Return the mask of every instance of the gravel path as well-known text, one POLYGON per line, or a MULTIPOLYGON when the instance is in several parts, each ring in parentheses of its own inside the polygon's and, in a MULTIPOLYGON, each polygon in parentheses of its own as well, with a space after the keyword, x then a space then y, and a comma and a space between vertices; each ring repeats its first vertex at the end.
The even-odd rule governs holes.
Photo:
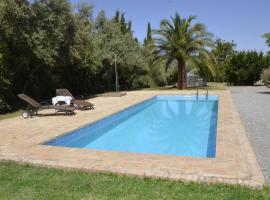
POLYGON ((231 87, 229 88, 233 97, 234 101, 239 112, 247 133, 250 141, 252 145, 258 161, 261 167, 263 173, 265 177, 267 183, 270 184, 270 89, 263 86, 259 86, 257 87, 231 87))

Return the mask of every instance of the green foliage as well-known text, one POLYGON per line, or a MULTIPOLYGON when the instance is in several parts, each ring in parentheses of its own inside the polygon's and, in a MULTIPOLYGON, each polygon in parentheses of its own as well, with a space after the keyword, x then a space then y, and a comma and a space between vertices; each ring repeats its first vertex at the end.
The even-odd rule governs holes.
MULTIPOLYGON (((7 45, 3 42, 1 42, 0 45, 0 90, 2 91, 6 90, 11 83, 11 80, 10 73, 7 67, 7 62, 9 55, 10 57, 7 45)), ((1 95, 0 97, 1 99, 1 95)))
POLYGON ((144 45, 148 44, 152 44, 153 45, 152 30, 150 22, 148 22, 147 29, 147 36, 144 40, 144 45))
POLYGON ((71 9, 69 2, 64 0, 58 1, 36 1, 31 4, 26 1, 20 1, 8 0, 1 3, 0 24, 0 40, 5 42, 9 56, 5 63, 5 68, 8 69, 10 77, 10 84, 1 95, 11 105, 16 105, 17 101, 16 95, 21 92, 31 94, 39 98, 46 98, 54 92, 54 84, 53 80, 56 74, 54 71, 65 65, 68 61, 68 56, 71 44, 70 35, 74 34, 71 9))
POLYGON ((118 24, 120 23, 120 11, 118 10, 117 9, 114 17, 114 22, 118 24))
POLYGON ((112 21, 120 26, 120 31, 121 29, 122 34, 131 34, 132 36, 132 21, 130 21, 126 22, 125 15, 125 13, 122 13, 118 10, 117 10, 114 17, 113 17, 112 21))
POLYGON ((209 82, 207 81, 212 81, 216 78, 214 78, 214 74, 210 69, 210 68, 213 69, 215 65, 214 66, 214 62, 213 60, 209 60, 207 63, 205 62, 198 63, 197 68, 198 69, 194 71, 198 73, 195 74, 197 74, 201 77, 206 81, 209 82))
POLYGON ((171 63, 169 67, 167 67, 168 69, 166 74, 166 78, 168 85, 175 85, 176 81, 177 83, 178 77, 178 69, 177 62, 175 61, 172 63, 171 63))
POLYGON ((270 48, 270 33, 266 33, 262 36, 266 39, 266 43, 270 48))
POLYGON ((126 23, 125 16, 124 15, 126 14, 122 13, 121 16, 120 23, 121 29, 121 31, 124 35, 127 31, 126 23))
POLYGON ((4 42, 0 42, 0 114, 1 112, 1 111, 5 111, 9 110, 9 108, 8 106, 4 95, 10 86, 12 81, 11 78, 12 78, 11 73, 8 68, 7 61, 10 55, 9 54, 8 48, 6 44, 4 42))
POLYGON ((214 78, 214 80, 218 82, 222 82, 226 81, 225 72, 226 69, 230 63, 232 56, 236 53, 235 46, 236 48, 236 44, 232 41, 233 42, 229 42, 219 39, 218 38, 215 42, 215 47, 213 48, 211 53, 213 57, 214 65, 213 69, 214 73, 213 72, 214 78))
POLYGON ((199 23, 192 25, 192 21, 196 18, 193 16, 191 16, 186 19, 181 17, 177 12, 174 17, 171 18, 171 22, 165 19, 161 21, 160 29, 156 31, 157 36, 158 36, 155 40, 156 44, 159 54, 161 60, 165 60, 167 66, 174 61, 177 61, 178 65, 178 88, 184 89, 185 85, 185 79, 186 65, 188 64, 197 67, 200 62, 205 61, 210 59, 210 55, 206 48, 212 46, 211 34, 207 32, 206 27, 199 23))
POLYGON ((264 70, 262 74, 262 77, 261 78, 264 84, 268 87, 270 87, 270 68, 268 68, 264 70))
POLYGON ((96 22, 98 25, 100 20, 103 21, 102 26, 99 25, 99 28, 95 40, 96 46, 99 47, 96 51, 97 57, 99 57, 101 66, 102 66, 101 70, 103 73, 103 77, 106 81, 108 89, 114 88, 114 57, 116 54, 119 78, 120 84, 121 89, 135 88, 148 85, 143 78, 137 76, 146 76, 147 74, 143 53, 141 48, 137 42, 133 38, 129 33, 121 34, 122 32, 121 25, 113 23, 105 18, 102 19, 100 15, 96 22))
POLYGON ((144 50, 144 55, 146 59, 148 68, 147 72, 148 74, 148 84, 151 88, 152 87, 162 86, 166 84, 166 74, 164 68, 164 62, 156 62, 157 54, 157 50, 154 44, 154 42, 152 38, 152 31, 150 23, 148 23, 147 30, 147 36, 144 40, 144 46, 143 44, 144 50))
MULTIPOLYGON (((0 0, 0 112, 7 109, 9 104, 14 110, 21 106, 17 98, 18 93, 25 93, 39 100, 48 99, 55 95, 55 88, 68 88, 74 95, 81 94, 91 94, 115 90, 115 56, 119 78, 120 89, 127 90, 137 88, 163 86, 167 84, 174 84, 178 79, 178 87, 184 87, 185 71, 197 68, 200 74, 208 80, 224 81, 224 72, 226 68, 226 79, 238 84, 247 84, 252 77, 258 78, 261 68, 257 70, 257 64, 249 64, 254 61, 256 56, 249 61, 240 56, 233 59, 235 43, 218 40, 212 52, 208 47, 212 47, 211 35, 202 24, 192 24, 194 17, 181 18, 177 12, 171 21, 165 20, 161 22, 160 29, 156 33, 157 38, 153 39, 151 24, 147 24, 147 36, 142 46, 133 35, 132 22, 125 19, 125 14, 117 10, 113 18, 108 18, 104 11, 100 11, 97 17, 93 18, 93 8, 91 4, 81 2, 73 7, 68 0, 37 0, 33 1, 27 0, 0 0), (247 70, 238 63, 248 62, 247 70)), ((264 59, 265 67, 269 66, 270 56, 264 59)), ((269 34, 265 34, 266 40, 269 44, 269 34)))
POLYGON ((260 77, 262 71, 266 66, 266 61, 263 55, 263 53, 259 53, 255 51, 250 51, 246 52, 242 51, 232 56, 230 63, 225 72, 226 74, 226 79, 230 84, 237 85, 252 85, 261 78, 260 77))
POLYGON ((130 20, 127 25, 127 33, 132 33, 132 22, 130 20))
POLYGON ((25 200, 33 199, 46 200, 62 200, 87 199, 117 200, 122 199, 135 200, 164 199, 177 200, 181 199, 188 200, 270 200, 270 187, 266 186, 261 190, 255 190, 239 186, 216 184, 184 183, 179 181, 164 180, 158 179, 119 176, 111 174, 105 174, 76 171, 43 168, 26 165, 20 165, 12 163, 0 163, 0 199, 25 200))
POLYGON ((266 67, 270 67, 270 53, 269 51, 267 55, 265 55, 266 67))
POLYGON ((71 13, 70 6, 68 2, 64 0, 58 1, 48 0, 50 1, 38 1, 33 4, 29 9, 31 9, 30 18, 31 16, 31 21, 28 21, 31 31, 29 34, 29 45, 37 59, 44 63, 46 65, 53 66, 57 61, 57 59, 61 53, 61 47, 63 47, 63 43, 66 42, 66 33, 72 25, 72 18, 71 13))
POLYGON ((55 95, 55 89, 64 87, 69 89, 75 94, 88 94, 112 90, 114 87, 114 62, 113 57, 116 53, 120 88, 123 89, 130 89, 138 87, 144 87, 148 85, 148 81, 146 63, 142 48, 132 35, 132 22, 126 23, 124 14, 117 11, 116 16, 112 19, 107 18, 104 11, 101 11, 95 20, 92 16, 93 9, 91 5, 84 3, 79 3, 73 10, 68 0, 48 0, 26 1, 8 0, 6 1, 0 1, 0 67, 1 71, 0 76, 0 96, 1 102, 5 101, 15 109, 18 104, 17 94, 23 92, 38 99, 48 99, 55 95))
POLYGON ((33 52, 30 47, 30 29, 28 21, 30 9, 28 7, 28 3, 25 1, 21 1, 20 4, 15 2, 16 1, 8 0, 6 1, 0 1, 0 27, 1 65, 1 84, 0 99, 4 102, 8 102, 15 97, 12 91, 14 89, 13 81, 18 81, 19 86, 24 84, 20 77, 21 76, 26 76, 21 72, 30 70, 28 64, 32 59, 34 63, 33 52))
POLYGON ((269 56, 264 55, 255 51, 247 51, 237 52, 235 49, 236 45, 233 41, 229 42, 219 39, 215 43, 215 47, 213 48, 211 53, 213 57, 214 61, 214 80, 220 82, 227 82, 234 85, 252 85, 259 80, 260 76, 262 70, 270 65, 270 61, 269 56))

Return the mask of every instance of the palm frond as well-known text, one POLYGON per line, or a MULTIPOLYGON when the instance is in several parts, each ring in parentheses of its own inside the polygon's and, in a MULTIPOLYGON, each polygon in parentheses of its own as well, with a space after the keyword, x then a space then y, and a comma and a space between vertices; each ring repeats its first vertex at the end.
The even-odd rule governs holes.
POLYGON ((165 59, 167 68, 171 62, 175 60, 186 63, 189 63, 194 66, 198 66, 200 62, 206 62, 211 59, 207 50, 207 48, 213 47, 212 34, 208 32, 206 26, 200 23, 193 24, 193 20, 197 18, 194 16, 190 16, 187 18, 181 18, 179 14, 175 12, 175 14, 170 21, 166 19, 162 20, 160 24, 160 29, 155 31, 154 34, 158 37, 154 38, 154 39, 158 54, 164 62, 165 59))

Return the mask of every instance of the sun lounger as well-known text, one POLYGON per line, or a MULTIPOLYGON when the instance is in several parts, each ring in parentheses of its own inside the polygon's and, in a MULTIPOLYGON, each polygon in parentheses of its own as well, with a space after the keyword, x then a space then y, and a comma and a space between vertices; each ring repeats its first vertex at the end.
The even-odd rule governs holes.
POLYGON ((80 110, 93 109, 94 109, 94 104, 91 103, 85 100, 74 98, 74 96, 70 93, 68 89, 56 89, 56 95, 63 96, 68 96, 72 97, 72 102, 71 106, 72 105, 76 108, 80 110))
POLYGON ((30 97, 24 94, 19 94, 18 97, 22 99, 28 103, 28 107, 23 111, 22 116, 22 117, 26 118, 31 117, 38 114, 38 110, 45 109, 55 109, 57 113, 58 112, 61 112, 65 114, 70 115, 75 114, 74 112, 75 108, 74 107, 66 106, 59 106, 49 105, 48 103, 44 102, 39 103, 30 97))

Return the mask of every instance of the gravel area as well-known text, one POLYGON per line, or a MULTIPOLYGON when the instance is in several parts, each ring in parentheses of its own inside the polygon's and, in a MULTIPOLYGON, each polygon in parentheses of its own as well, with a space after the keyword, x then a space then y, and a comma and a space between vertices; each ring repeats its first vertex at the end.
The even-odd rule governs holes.
POLYGON ((230 90, 237 108, 239 112, 249 138, 256 156, 266 180, 266 183, 270 184, 270 89, 266 87, 262 86, 252 87, 229 87, 230 90))

